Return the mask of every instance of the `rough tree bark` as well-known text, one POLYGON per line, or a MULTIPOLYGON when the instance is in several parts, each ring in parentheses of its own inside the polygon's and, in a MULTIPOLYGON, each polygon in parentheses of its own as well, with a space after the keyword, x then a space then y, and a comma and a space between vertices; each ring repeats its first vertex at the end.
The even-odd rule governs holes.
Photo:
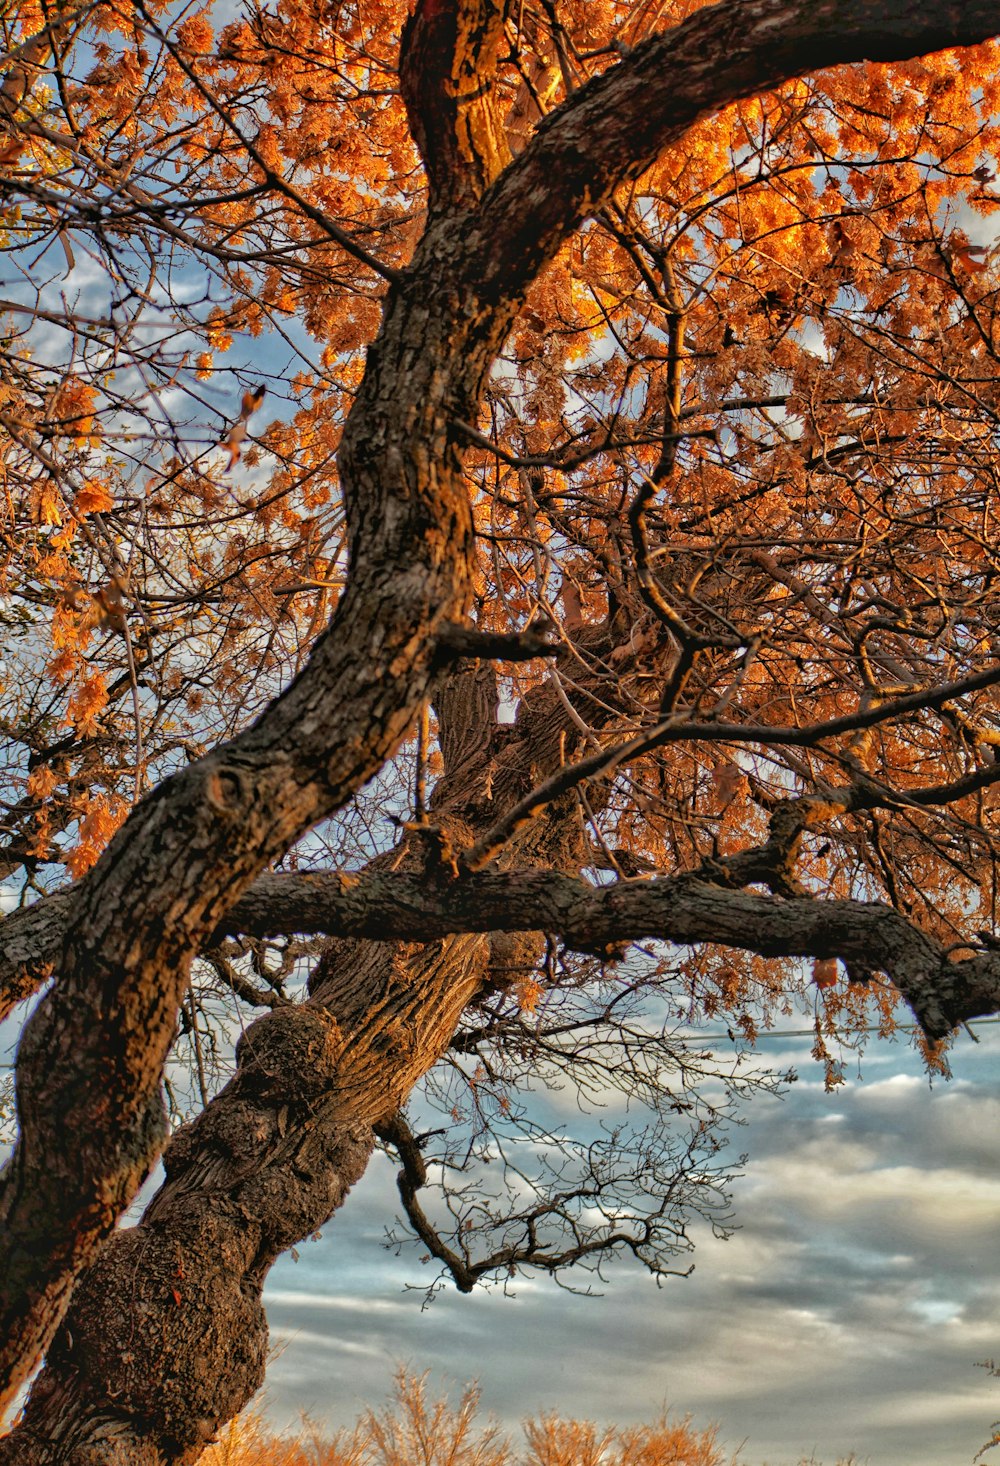
MULTIPOLYGON (((315 821, 334 811, 392 754, 428 690, 439 635, 464 615, 469 602, 471 517, 459 467, 463 425, 473 418, 482 384, 528 285, 579 223, 705 113, 816 67, 865 58, 887 60, 980 41, 1000 29, 993 0, 928 7, 909 0, 726 0, 640 47, 549 115, 528 147, 510 164, 492 144, 493 130, 467 115, 489 91, 496 6, 474 0, 422 0, 408 35, 410 59, 423 56, 418 76, 401 68, 407 103, 430 169, 436 204, 410 267, 389 285, 382 324, 338 459, 350 525, 352 568, 346 594, 304 673, 249 731, 171 780, 140 805, 71 899, 56 981, 25 1030, 18 1061, 20 1140, 0 1187, 3 1292, 0 1296, 0 1396, 7 1401, 53 1338, 77 1274, 93 1259, 165 1142, 158 1083, 192 958, 257 875, 315 821), (481 88, 463 91, 462 78, 478 74, 481 88), (456 21, 429 35, 442 12, 456 21)), ((720 930, 753 919, 734 892, 718 912, 720 930)), ((362 1138, 335 1159, 343 1185, 362 1161, 362 1138)))
MULTIPOLYGON (((276 1256, 321 1227, 341 1204, 371 1157, 374 1127, 385 1125, 447 1045, 465 1008, 486 985, 509 985, 511 966, 531 969, 540 958, 541 937, 528 933, 516 943, 498 933, 449 935, 422 945, 341 939, 333 941, 310 979, 308 1001, 277 1008, 256 1021, 238 1042, 236 1075, 200 1116, 173 1136, 164 1153, 166 1180, 137 1227, 114 1234, 80 1280, 20 1425, 0 1445, 0 1461, 11 1466, 153 1466, 194 1461, 224 1422, 246 1404, 263 1381, 268 1335, 259 1293, 276 1256)), ((372 862, 374 870, 405 870, 430 889, 451 880, 448 850, 461 848, 521 799, 581 738, 551 688, 540 687, 524 701, 515 725, 498 724, 495 677, 485 664, 449 679, 436 698, 445 771, 431 801, 428 826, 409 831, 397 850, 372 862)), ((504 864, 578 872, 590 854, 576 800, 564 797, 528 826, 505 852, 504 864)))

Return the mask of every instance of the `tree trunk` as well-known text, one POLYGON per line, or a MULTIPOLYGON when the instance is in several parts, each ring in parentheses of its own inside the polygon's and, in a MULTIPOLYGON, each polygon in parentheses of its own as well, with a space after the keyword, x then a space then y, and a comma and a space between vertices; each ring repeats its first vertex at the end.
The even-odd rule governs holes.
MULTIPOLYGON (((268 1270, 279 1254, 320 1228, 341 1205, 373 1153, 373 1127, 390 1120, 418 1080, 444 1052, 466 1006, 488 984, 509 984, 513 940, 517 966, 531 965, 540 955, 541 937, 466 934, 423 945, 335 939, 317 966, 305 1002, 275 1009, 253 1023, 237 1045, 237 1073, 205 1111, 173 1136, 164 1153, 166 1180, 137 1227, 115 1233, 83 1276, 17 1429, 0 1443, 1 1466, 152 1466, 193 1462, 225 1421, 244 1407, 263 1381, 269 1335, 260 1296, 268 1270)), ((412 829, 398 849, 372 865, 422 869, 425 881, 449 880, 448 846, 464 847, 574 750, 580 735, 549 686, 527 694, 514 726, 498 724, 493 670, 480 665, 450 679, 436 700, 446 771, 431 801, 427 830, 412 829)), ((564 799, 527 827, 506 854, 509 861, 579 872, 587 846, 576 800, 564 799)))

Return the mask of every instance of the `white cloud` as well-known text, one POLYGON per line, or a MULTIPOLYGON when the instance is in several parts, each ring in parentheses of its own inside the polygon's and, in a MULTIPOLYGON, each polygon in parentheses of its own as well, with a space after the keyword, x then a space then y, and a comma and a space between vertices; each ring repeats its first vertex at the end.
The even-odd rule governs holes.
POLYGON ((396 1259, 377 1245, 397 1208, 391 1167, 380 1161, 318 1243, 302 1248, 300 1264, 279 1263, 266 1297, 274 1335, 285 1347, 270 1372, 266 1406, 282 1424, 303 1407, 335 1428, 384 1397, 397 1362, 431 1370, 434 1389, 479 1378, 485 1405, 510 1425, 546 1410, 619 1423, 653 1418, 664 1404, 720 1425, 731 1448, 747 1439, 742 1458, 750 1465, 790 1466, 811 1451, 828 1466, 852 1450, 875 1466, 937 1466, 971 1460, 1000 1411, 1000 1385, 975 1363, 1000 1352, 1000 1287, 994 1244, 1000 1218, 1000 1106, 992 1073, 1000 1047, 1000 1031, 988 1029, 979 1048, 967 1043, 955 1053, 956 1081, 929 1086, 913 1053, 901 1046, 876 1048, 864 1060, 872 1079, 825 1094, 814 1070, 781 1101, 763 1096, 748 1108, 749 1126, 733 1135, 734 1149, 749 1151, 751 1161, 733 1196, 740 1231, 726 1243, 697 1228, 696 1273, 659 1289, 633 1269, 614 1268, 604 1297, 584 1299, 561 1292, 546 1281, 516 1280, 515 1296, 441 1294, 425 1309, 420 1291, 402 1291, 427 1279, 413 1252, 396 1259))

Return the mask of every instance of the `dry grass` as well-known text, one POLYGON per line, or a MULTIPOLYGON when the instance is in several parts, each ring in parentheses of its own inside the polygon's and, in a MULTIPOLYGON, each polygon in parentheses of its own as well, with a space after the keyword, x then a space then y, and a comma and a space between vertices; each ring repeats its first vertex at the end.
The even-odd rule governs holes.
MULTIPOLYGON (((664 1413, 652 1424, 621 1428, 547 1415, 524 1422, 524 1445, 518 1450, 494 1420, 478 1421, 479 1388, 467 1384, 455 1408, 446 1399, 428 1400, 425 1375, 415 1377, 400 1369, 391 1401, 379 1411, 367 1410, 352 1428, 325 1439, 308 1421, 294 1437, 275 1435, 257 1414, 248 1414, 232 1420, 219 1439, 201 1456, 199 1466, 741 1466, 735 1456, 727 1457, 717 1442, 717 1426, 698 1431, 689 1417, 672 1417, 664 1413)), ((853 1455, 838 1462, 836 1466, 862 1466, 853 1455)), ((803 1457, 798 1466, 822 1466, 803 1457)))

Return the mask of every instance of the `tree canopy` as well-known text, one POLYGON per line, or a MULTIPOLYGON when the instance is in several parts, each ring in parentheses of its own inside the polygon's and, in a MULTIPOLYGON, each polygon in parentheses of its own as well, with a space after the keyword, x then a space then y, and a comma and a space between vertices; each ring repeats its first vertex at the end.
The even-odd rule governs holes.
POLYGON ((0 1443, 0 1463, 191 1462, 261 1382, 267 1337, 259 1292, 272 1261, 337 1209, 378 1143, 397 1156, 406 1222, 460 1289, 531 1266, 558 1274, 624 1251, 658 1274, 677 1267, 691 1210, 726 1220, 713 1128, 743 1087, 674 1035, 675 1022, 718 1015, 749 1039, 807 989, 822 1060, 832 1035, 892 1024, 904 1000, 936 1065, 956 1024, 1000 1009, 996 858, 1000 660, 996 535, 1000 75, 995 4, 865 0, 416 0, 305 0, 235 7, 122 0, 77 6, 24 1, 0 21, 0 385, 3 678, 2 873, 11 909, 0 929, 4 1012, 40 991, 17 1050, 17 1142, 0 1182, 0 1352, 6 1401, 46 1356, 21 1424, 0 1443), (644 1105, 649 1123, 557 1138, 525 1106, 531 1085, 560 1082, 644 1105), (166 1179, 137 1228, 114 1228, 162 1152, 166 1179), (178 1049, 193 1054, 198 1102, 186 1110, 171 1088, 178 1049), (233 1067, 224 1056, 222 1001, 243 1011, 233 1067), (431 1215, 423 1196, 443 1174, 446 1201, 431 1215))

